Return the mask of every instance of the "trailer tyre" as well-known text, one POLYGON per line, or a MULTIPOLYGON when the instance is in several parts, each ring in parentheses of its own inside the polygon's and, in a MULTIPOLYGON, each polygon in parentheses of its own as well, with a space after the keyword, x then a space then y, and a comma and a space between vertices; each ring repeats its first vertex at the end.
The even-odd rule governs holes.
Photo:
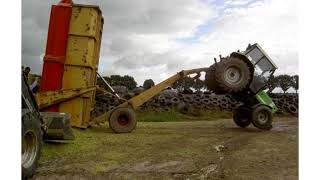
POLYGON ((237 125, 242 128, 244 128, 250 125, 251 124, 250 115, 250 111, 247 107, 243 106, 238 107, 234 112, 233 115, 233 119, 236 125, 237 125))
POLYGON ((251 120, 253 124, 256 128, 264 130, 268 130, 272 129, 272 113, 270 108, 264 105, 260 105, 252 109, 251 116, 251 120))
POLYGON ((27 179, 33 176, 34 173, 37 166, 40 155, 42 144, 42 136, 41 123, 39 119, 36 118, 29 113, 25 114, 22 118, 22 145, 21 154, 22 152, 21 159, 22 179, 27 179))
POLYGON ((112 130, 117 133, 128 133, 132 132, 135 128, 137 123, 135 114, 134 109, 121 107, 116 109, 111 113, 109 120, 109 125, 112 130))

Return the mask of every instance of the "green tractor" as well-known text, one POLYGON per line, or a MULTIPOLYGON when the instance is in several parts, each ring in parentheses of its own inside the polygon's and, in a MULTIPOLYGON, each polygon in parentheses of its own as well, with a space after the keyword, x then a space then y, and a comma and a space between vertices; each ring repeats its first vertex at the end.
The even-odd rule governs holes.
POLYGON ((209 71, 206 74, 205 83, 210 90, 217 94, 229 94, 238 101, 242 102, 242 105, 236 108, 233 115, 234 122, 240 127, 244 128, 248 126, 252 123, 255 127, 265 130, 270 130, 272 127, 272 117, 274 113, 278 111, 278 109, 270 97, 265 91, 268 79, 273 75, 277 67, 271 59, 257 43, 256 44, 248 46, 244 52, 234 52, 225 58, 221 58, 220 62, 217 62, 211 66, 209 71))

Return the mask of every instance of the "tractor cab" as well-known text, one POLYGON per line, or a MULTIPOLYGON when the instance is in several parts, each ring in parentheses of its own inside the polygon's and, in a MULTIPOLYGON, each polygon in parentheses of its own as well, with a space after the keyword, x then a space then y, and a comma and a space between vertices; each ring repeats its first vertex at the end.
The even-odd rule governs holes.
POLYGON ((275 64, 271 59, 259 45, 260 44, 255 43, 254 45, 249 45, 245 52, 244 53, 255 67, 254 76, 251 84, 250 85, 250 90, 255 94, 265 88, 268 80, 274 73, 277 68, 275 64))

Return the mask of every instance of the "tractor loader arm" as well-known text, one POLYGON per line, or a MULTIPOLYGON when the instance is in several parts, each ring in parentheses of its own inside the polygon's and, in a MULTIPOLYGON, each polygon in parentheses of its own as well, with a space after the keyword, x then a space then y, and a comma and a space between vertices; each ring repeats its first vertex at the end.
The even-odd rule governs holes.
POLYGON ((196 68, 198 69, 183 70, 165 80, 136 96, 121 104, 112 110, 109 111, 100 116, 97 117, 92 121, 96 123, 101 122, 108 120, 109 120, 111 113, 112 115, 113 110, 120 108, 130 108, 134 110, 138 108, 138 107, 142 105, 150 99, 161 92, 161 91, 165 89, 177 81, 189 75, 193 74, 197 74, 196 78, 198 78, 200 73, 202 72, 206 72, 209 68, 196 68))
POLYGON ((177 81, 191 74, 199 74, 199 73, 207 70, 209 68, 197 68, 199 69, 183 70, 165 80, 158 84, 145 91, 138 95, 132 98, 120 105, 118 106, 121 107, 131 107, 132 109, 136 109, 140 106, 142 105, 150 99, 161 92, 163 90, 170 86, 177 81))

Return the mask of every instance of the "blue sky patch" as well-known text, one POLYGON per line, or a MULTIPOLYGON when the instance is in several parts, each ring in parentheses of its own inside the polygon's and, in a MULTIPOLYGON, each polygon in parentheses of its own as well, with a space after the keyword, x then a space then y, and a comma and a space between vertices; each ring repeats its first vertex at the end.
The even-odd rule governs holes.
POLYGON ((177 42, 182 43, 190 44, 199 42, 200 37, 209 33, 213 31, 215 27, 215 24, 218 18, 222 16, 223 14, 222 12, 227 9, 232 8, 245 8, 249 6, 250 4, 259 1, 263 1, 261 0, 249 0, 239 4, 231 4, 236 2, 237 1, 231 2, 233 1, 221 0, 199 0, 202 2, 209 5, 210 6, 212 6, 212 8, 217 7, 216 10, 219 9, 218 16, 216 17, 214 17, 206 22, 200 25, 196 28, 196 30, 191 36, 180 38, 175 39, 177 42))
POLYGON ((190 36, 189 37, 179 38, 175 40, 179 42, 182 43, 186 43, 190 44, 193 43, 197 43, 199 41, 200 37, 211 32, 214 28, 214 27, 216 20, 214 17, 213 19, 211 19, 205 23, 201 25, 198 26, 196 31, 190 36))

